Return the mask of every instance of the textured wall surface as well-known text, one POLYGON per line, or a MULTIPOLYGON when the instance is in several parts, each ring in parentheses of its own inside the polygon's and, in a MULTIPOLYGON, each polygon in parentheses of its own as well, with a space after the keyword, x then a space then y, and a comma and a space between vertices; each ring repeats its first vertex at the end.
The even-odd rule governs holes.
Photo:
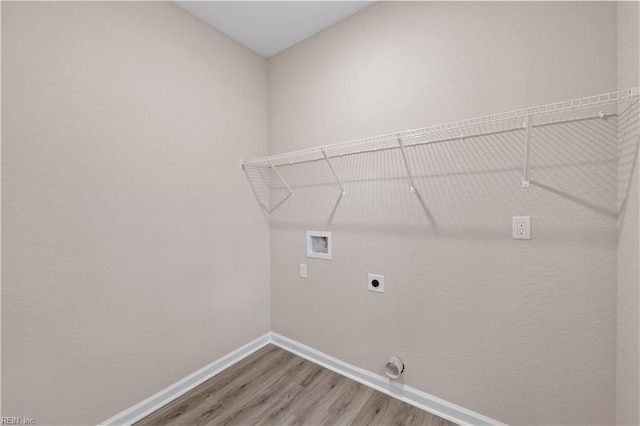
POLYGON ((2 416, 31 416, 40 424, 95 424, 138 402, 269 330, 269 227, 237 165, 238 159, 267 154, 267 93, 265 61, 170 2, 63 2, 21 3, 2 2, 3 247, 2 305, 2 416))
MULTIPOLYGON (((640 112, 637 101, 634 105, 621 105, 621 117, 630 124, 620 127, 619 140, 618 195, 620 215, 618 221, 618 260, 617 269, 618 285, 617 308, 617 363, 616 424, 635 425, 640 424, 640 277, 639 269, 640 257, 639 245, 640 241, 639 216, 640 191, 638 167, 639 131, 640 112)), ((618 8, 618 85, 621 89, 639 86, 640 25, 639 2, 620 2, 618 8)))
MULTIPOLYGON (((616 119, 535 130, 532 157, 532 187, 520 189, 523 146, 521 135, 476 138, 413 150, 409 158, 423 202, 411 192, 398 152, 368 154, 335 160, 335 169, 345 180, 346 196, 342 200, 325 163, 281 168, 297 194, 271 214, 272 329, 352 364, 380 374, 388 355, 398 355, 407 363, 406 384, 510 424, 611 424, 615 421, 616 303, 616 119), (334 260, 307 259, 305 255, 305 230, 332 230, 334 260), (531 215, 533 231, 532 241, 511 240, 511 215, 531 215), (385 275, 385 295, 366 292, 366 273, 385 275), (298 263, 308 263, 308 280, 298 279, 298 263)), ((616 4, 612 3, 378 3, 268 60, 270 150, 275 153, 466 118, 616 89, 616 4)))

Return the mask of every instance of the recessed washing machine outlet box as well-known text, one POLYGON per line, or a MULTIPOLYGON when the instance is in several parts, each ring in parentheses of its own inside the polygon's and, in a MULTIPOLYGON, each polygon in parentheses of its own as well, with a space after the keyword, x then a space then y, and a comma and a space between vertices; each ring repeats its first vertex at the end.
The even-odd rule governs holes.
POLYGON ((368 274, 368 290, 373 292, 384 293, 384 276, 376 274, 368 274))
POLYGON ((307 231, 307 240, 306 245, 308 258, 316 258, 328 260, 332 260, 332 245, 331 232, 315 231, 307 231))

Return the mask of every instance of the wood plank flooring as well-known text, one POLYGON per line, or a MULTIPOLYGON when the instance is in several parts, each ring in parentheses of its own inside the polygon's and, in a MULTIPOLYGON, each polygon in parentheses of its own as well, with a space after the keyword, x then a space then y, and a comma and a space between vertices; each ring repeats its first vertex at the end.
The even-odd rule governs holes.
POLYGON ((136 425, 404 425, 450 426, 454 424, 340 375, 272 345, 268 345, 212 378, 138 422, 136 425))

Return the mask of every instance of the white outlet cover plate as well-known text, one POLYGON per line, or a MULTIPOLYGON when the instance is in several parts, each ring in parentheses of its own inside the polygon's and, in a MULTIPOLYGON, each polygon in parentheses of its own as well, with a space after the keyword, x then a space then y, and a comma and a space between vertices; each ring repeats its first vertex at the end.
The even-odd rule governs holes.
POLYGON ((531 227, 530 216, 512 216, 512 235, 513 239, 522 240, 531 240, 531 227))
POLYGON ((299 274, 300 278, 307 278, 307 266, 308 265, 300 263, 302 264, 299 264, 299 274))
POLYGON ((368 274, 368 279, 367 283, 368 287, 368 290, 373 292, 384 293, 384 276, 376 274, 368 274), (378 287, 373 287, 372 282, 377 279, 379 283, 378 287))

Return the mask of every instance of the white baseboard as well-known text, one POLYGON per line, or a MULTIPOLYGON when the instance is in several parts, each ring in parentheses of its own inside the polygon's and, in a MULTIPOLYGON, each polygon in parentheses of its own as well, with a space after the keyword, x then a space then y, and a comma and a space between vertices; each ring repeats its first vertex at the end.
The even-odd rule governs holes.
POLYGON ((130 425, 150 414, 229 367, 270 343, 344 376, 459 425, 506 426, 505 424, 423 392, 339 360, 296 341, 276 333, 270 332, 228 354, 186 377, 139 403, 101 423, 100 426, 111 426, 130 425))
POLYGON ((384 377, 346 363, 305 345, 284 336, 271 332, 271 343, 310 361, 322 366, 346 377, 412 405, 459 425, 487 425, 506 426, 505 424, 449 402, 384 377))
POLYGON ((265 346, 270 343, 270 332, 224 356, 199 370, 171 385, 143 401, 116 415, 99 424, 102 426, 130 425, 150 414, 229 367, 265 346))

